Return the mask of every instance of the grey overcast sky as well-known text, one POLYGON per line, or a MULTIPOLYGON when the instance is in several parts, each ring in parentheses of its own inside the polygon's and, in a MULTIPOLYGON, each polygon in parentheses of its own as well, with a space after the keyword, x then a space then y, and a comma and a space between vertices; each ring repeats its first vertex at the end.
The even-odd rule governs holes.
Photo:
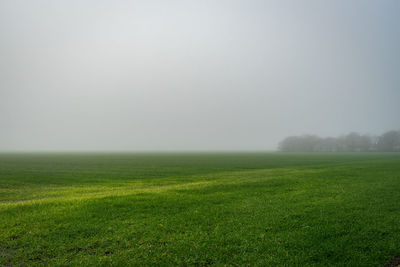
POLYGON ((284 136, 311 133, 326 136, 334 136, 354 131, 362 133, 379 134, 387 130, 400 128, 400 1, 396 0, 314 0, 294 1, 239 0, 166 1, 158 0, 127 1, 71 0, 66 1, 48 0, 1 0, 0 5, 0 150, 273 150, 284 136))

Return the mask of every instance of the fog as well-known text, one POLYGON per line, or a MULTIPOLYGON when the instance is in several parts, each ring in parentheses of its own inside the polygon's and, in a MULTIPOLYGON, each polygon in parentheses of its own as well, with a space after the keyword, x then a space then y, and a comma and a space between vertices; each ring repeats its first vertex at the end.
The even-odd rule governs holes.
POLYGON ((395 0, 373 1, 362 0, 300 1, 228 0, 182 1, 106 1, 2 0, 0 4, 0 151, 19 150, 273 150, 285 136, 304 134, 316 134, 322 136, 335 136, 353 131, 363 133, 380 134, 388 130, 400 128, 400 2, 395 0))

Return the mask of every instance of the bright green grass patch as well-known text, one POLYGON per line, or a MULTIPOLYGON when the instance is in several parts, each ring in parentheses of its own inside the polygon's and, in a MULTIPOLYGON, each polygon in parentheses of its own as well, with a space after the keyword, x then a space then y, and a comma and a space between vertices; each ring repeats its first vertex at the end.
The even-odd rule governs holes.
POLYGON ((107 266, 190 265, 309 266, 382 266, 400 253, 400 154, 352 154, 213 153, 127 154, 45 154, 0 154, 0 264, 10 265, 87 266, 100 265, 107 266))

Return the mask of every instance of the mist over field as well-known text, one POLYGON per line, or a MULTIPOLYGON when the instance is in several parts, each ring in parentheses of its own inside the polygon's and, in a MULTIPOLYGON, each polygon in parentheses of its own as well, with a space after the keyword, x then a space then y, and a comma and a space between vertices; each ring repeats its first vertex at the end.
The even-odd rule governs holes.
POLYGON ((356 131, 362 134, 380 135, 387 131, 400 129, 400 97, 400 2, 395 0, 375 1, 263 1, 259 0, 241 1, 232 0, 210 1, 94 1, 18 1, 6 0, 0 2, 0 151, 19 150, 273 150, 285 136, 315 134, 323 137, 340 135, 356 131))
POLYGON ((400 266, 400 44, 400 0, 198 0, 113 0, 0 0, 0 266, 345 266, 400 266))

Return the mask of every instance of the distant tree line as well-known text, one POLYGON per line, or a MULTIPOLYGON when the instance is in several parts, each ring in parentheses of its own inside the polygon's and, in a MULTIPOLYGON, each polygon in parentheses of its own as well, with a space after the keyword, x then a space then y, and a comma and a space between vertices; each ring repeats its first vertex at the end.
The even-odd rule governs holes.
POLYGON ((283 152, 368 152, 372 151, 389 152, 400 152, 400 131, 391 130, 379 136, 361 135, 355 132, 337 137, 332 137, 322 138, 315 135, 290 136, 286 138, 279 143, 279 150, 283 152))

